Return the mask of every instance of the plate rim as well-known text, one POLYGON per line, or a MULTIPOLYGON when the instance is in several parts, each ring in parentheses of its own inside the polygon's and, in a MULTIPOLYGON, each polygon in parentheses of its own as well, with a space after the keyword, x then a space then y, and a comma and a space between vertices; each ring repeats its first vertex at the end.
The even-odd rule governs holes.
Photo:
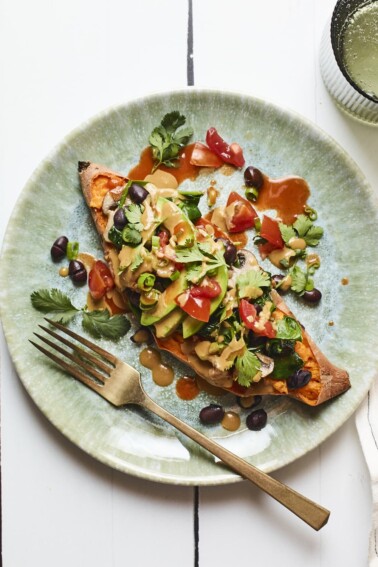
MULTIPOLYGON (((378 207, 378 202, 371 185, 366 178, 359 166, 346 150, 329 134, 314 122, 295 111, 267 100, 246 93, 226 90, 187 87, 180 89, 154 92, 131 99, 123 103, 108 106, 90 117, 68 132, 46 155, 34 169, 19 194, 5 228, 0 257, 0 282, 4 282, 2 266, 5 261, 9 234, 19 206, 27 196, 37 177, 44 169, 47 163, 55 156, 78 135, 94 124, 119 111, 124 111, 127 107, 140 105, 147 101, 151 102, 169 96, 191 95, 202 96, 219 96, 238 99, 269 107, 273 110, 304 124, 307 129, 314 131, 325 142, 334 148, 346 163, 351 167, 371 199, 376 205, 376 214, 378 207)), ((110 459, 103 453, 98 453, 85 446, 62 428, 54 419, 53 411, 49 412, 36 401, 23 380, 17 359, 13 357, 10 338, 10 332, 4 321, 6 314, 3 298, 5 291, 0 292, 0 317, 10 359, 17 371, 17 375, 35 406, 62 435, 89 456, 115 470, 143 479, 166 484, 188 486, 212 486, 237 483, 244 479, 232 472, 226 472, 222 475, 190 476, 175 476, 171 474, 147 470, 125 461, 121 465, 110 459)), ((334 429, 326 433, 324 437, 299 456, 291 458, 281 459, 278 466, 268 467, 265 472, 275 471, 296 461, 317 448, 340 428, 354 413, 368 392, 368 387, 362 396, 356 401, 355 406, 344 413, 334 429)), ((378 374, 372 377, 370 384, 378 374)))

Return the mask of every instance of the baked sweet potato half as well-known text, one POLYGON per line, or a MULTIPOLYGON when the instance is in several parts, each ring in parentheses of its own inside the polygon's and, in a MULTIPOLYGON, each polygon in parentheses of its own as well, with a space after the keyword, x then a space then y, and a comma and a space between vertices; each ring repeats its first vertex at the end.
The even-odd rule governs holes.
POLYGON ((332 364, 320 350, 272 286, 270 275, 261 268, 253 254, 247 250, 240 250, 232 256, 225 254, 226 247, 232 245, 231 240, 208 222, 195 225, 186 213, 188 196, 165 182, 159 187, 150 182, 134 185, 125 176, 97 164, 80 161, 79 170, 82 191, 103 244, 105 257, 112 271, 118 291, 126 297, 134 314, 142 325, 150 328, 159 347, 190 366, 200 376, 211 384, 241 396, 262 395, 288 396, 311 406, 316 406, 346 391, 350 386, 348 373, 332 364))

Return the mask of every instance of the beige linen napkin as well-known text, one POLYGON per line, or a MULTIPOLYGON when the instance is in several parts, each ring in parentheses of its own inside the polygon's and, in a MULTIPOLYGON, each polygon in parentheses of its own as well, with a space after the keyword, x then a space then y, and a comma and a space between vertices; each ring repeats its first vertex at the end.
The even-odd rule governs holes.
POLYGON ((371 478, 373 506, 372 517, 372 526, 370 535, 369 550, 369 567, 378 567, 378 380, 375 380, 366 398, 357 411, 356 416, 356 424, 358 433, 371 478))

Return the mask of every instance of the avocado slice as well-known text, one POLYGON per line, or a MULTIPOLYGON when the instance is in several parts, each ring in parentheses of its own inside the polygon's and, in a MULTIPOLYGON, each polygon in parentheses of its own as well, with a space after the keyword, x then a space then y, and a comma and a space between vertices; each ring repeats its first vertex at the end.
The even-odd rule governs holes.
POLYGON ((192 246, 195 240, 195 232, 194 225, 177 205, 171 201, 160 196, 157 201, 156 207, 159 214, 159 219, 164 226, 168 229, 171 234, 175 234, 175 228, 176 230, 177 245, 180 247, 188 247, 192 246))
POLYGON ((177 306, 172 312, 162 319, 154 324, 155 331, 154 332, 157 338, 164 338, 168 336, 175 331, 180 324, 186 316, 186 313, 177 306))
POLYGON ((172 312, 177 306, 175 300, 181 293, 187 289, 188 285, 186 277, 186 270, 182 270, 178 279, 177 279, 169 285, 161 295, 156 306, 152 309, 142 312, 141 323, 144 326, 152 325, 161 320, 172 312))
MULTIPOLYGON (((226 265, 219 267, 216 275, 214 278, 221 287, 221 292, 218 297, 214 298, 211 302, 210 311, 210 315, 214 313, 221 303, 225 295, 227 290, 228 280, 228 269, 226 265)), ((185 339, 190 337, 195 334, 201 329, 204 324, 205 323, 189 316, 187 316, 184 320, 182 325, 183 329, 183 338, 185 339)))

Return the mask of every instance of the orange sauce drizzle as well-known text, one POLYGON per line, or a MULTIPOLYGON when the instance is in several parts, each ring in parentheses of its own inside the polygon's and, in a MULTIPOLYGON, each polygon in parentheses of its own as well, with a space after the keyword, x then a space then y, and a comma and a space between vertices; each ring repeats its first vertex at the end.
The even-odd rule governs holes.
POLYGON ((295 176, 290 176, 280 179, 274 179, 264 176, 264 182, 255 204, 256 208, 261 211, 272 209, 276 210, 278 215, 285 224, 293 224, 297 215, 302 213, 309 197, 310 191, 308 184, 303 178, 295 176))
POLYGON ((200 390, 197 383, 196 377, 183 376, 177 380, 176 385, 176 392, 178 397, 183 400, 192 400, 196 398, 199 394, 200 390))
MULTIPOLYGON (((195 180, 200 172, 200 167, 190 164, 191 155, 193 150, 194 144, 190 144, 182 149, 179 155, 179 166, 176 168, 169 168, 163 165, 159 166, 159 169, 171 173, 176 179, 179 184, 187 179, 195 180)), ((146 147, 141 154, 139 163, 129 171, 128 176, 130 179, 139 180, 143 180, 146 176, 150 174, 153 168, 153 160, 151 147, 146 147)))

